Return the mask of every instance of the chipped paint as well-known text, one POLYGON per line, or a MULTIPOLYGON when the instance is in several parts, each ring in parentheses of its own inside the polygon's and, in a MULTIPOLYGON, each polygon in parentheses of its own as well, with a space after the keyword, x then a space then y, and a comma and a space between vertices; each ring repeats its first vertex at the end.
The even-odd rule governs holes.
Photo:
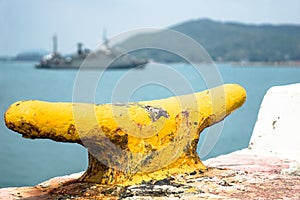
POLYGON ((8 128, 20 133, 26 138, 48 138, 60 142, 69 142, 81 144, 89 150, 89 165, 87 171, 79 180, 104 184, 133 184, 153 180, 160 180, 175 174, 188 173, 198 170, 205 170, 206 168, 202 163, 196 151, 200 133, 203 129, 220 121, 243 104, 246 99, 246 92, 240 85, 228 84, 194 94, 172 97, 165 99, 133 103, 107 104, 99 105, 79 103, 54 103, 38 101, 23 101, 12 104, 5 114, 5 122, 8 128))

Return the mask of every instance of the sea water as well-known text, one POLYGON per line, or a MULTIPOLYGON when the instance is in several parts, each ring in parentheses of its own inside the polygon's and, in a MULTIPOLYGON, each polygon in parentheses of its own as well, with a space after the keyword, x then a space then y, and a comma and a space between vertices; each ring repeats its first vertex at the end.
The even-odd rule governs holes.
MULTIPOLYGON (((86 149, 76 144, 60 143, 49 140, 36 140, 24 139, 18 134, 7 129, 2 118, 0 122, 0 187, 21 186, 34 185, 55 176, 63 175, 85 170, 87 166, 87 154, 86 149)), ((266 91, 272 86, 300 83, 300 68, 293 66, 235 66, 228 64, 218 64, 217 69, 224 83, 237 83, 243 86, 247 91, 247 100, 243 107, 225 119, 222 131, 218 136, 213 149, 208 152, 198 152, 204 160, 219 155, 224 154, 247 147, 254 127, 261 102, 266 91)), ((183 86, 186 82, 192 87, 191 91, 200 91, 210 87, 202 76, 202 80, 193 67, 187 64, 173 64, 168 66, 176 71, 179 77, 185 77, 180 81, 176 78, 169 88, 168 84, 158 83, 162 80, 172 79, 172 74, 163 72, 158 74, 150 65, 139 71, 137 75, 130 76, 129 70, 109 70, 102 74, 103 78, 98 80, 92 103, 103 103, 128 100, 132 101, 147 100, 166 97, 183 93, 189 93, 190 90, 185 90, 183 86), (129 82, 146 79, 150 77, 145 83, 152 83, 150 78, 154 78, 153 84, 145 84, 142 80, 139 87, 133 87, 131 92, 127 93, 126 88, 130 86, 129 82), (181 92, 176 92, 176 88, 182 88, 181 92), (124 93, 125 96, 119 95, 124 93)), ((86 88, 91 84, 96 84, 91 80, 78 81, 78 70, 46 70, 34 68, 34 63, 22 62, 0 62, 0 115, 3 116, 6 109, 16 101, 33 99, 57 102, 71 102, 74 98, 74 91, 78 93, 78 84, 86 84, 86 88)), ((206 130, 201 135, 198 151, 200 151, 202 143, 210 133, 206 130)), ((88 88, 80 93, 89 92, 88 88)), ((99 73, 94 70, 88 73, 99 73)))

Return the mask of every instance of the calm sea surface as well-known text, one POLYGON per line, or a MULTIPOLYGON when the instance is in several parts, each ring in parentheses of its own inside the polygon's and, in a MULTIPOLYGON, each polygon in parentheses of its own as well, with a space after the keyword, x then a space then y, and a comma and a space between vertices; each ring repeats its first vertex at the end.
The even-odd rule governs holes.
MULTIPOLYGON (((2 118, 0 122, 0 187, 34 185, 51 177, 68 174, 85 170, 87 165, 87 151, 79 145, 53 142, 49 140, 34 140, 24 139, 18 134, 7 129, 2 118)), ((242 108, 226 118, 223 129, 214 147, 203 159, 230 152, 247 147, 256 121, 258 111, 265 92, 272 86, 300 83, 300 68, 289 66, 232 66, 228 64, 221 64, 217 66, 224 83, 238 83, 247 89, 247 101, 242 108)), ((77 78, 77 70, 39 70, 34 68, 34 63, 10 62, 0 62, 0 115, 2 116, 9 105, 19 100, 37 99, 47 101, 72 101, 74 88, 77 78)), ((115 96, 112 101, 122 101, 126 100, 135 101, 167 97, 176 94, 185 94, 184 84, 176 78, 170 86, 163 83, 158 83, 158 80, 166 80, 174 77, 172 73, 164 72, 158 73, 149 66, 132 76, 125 70, 113 70, 107 71, 99 82, 95 95, 95 103, 111 102, 111 96, 115 96), (151 82, 151 78, 155 79, 152 84, 145 85, 134 89, 128 99, 126 95, 126 87, 130 88, 130 83, 139 80, 146 80, 147 84, 151 82), (173 91, 180 87, 179 92, 173 91), (123 87, 114 87, 119 84, 123 87)), ((188 83, 194 91, 200 91, 207 88, 205 80, 200 77, 191 66, 184 64, 176 64, 168 66, 188 83)), ((89 80, 83 80, 78 84, 90 84, 89 80)), ((201 140, 210 133, 206 131, 201 136, 201 140)), ((88 73, 99 73, 94 70, 88 73)), ((199 145, 198 150, 202 148, 199 145)))

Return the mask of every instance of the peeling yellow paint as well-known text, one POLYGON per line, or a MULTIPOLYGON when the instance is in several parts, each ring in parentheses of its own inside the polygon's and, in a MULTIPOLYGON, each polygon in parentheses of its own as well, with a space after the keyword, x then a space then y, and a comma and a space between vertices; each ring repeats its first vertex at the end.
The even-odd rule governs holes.
POLYGON ((88 181, 104 184, 128 184, 139 183, 143 181, 163 179, 174 174, 184 173, 206 169, 196 152, 200 132, 205 128, 220 121, 243 104, 246 99, 246 92, 241 86, 234 84, 228 84, 193 94, 168 98, 159 100, 147 101, 133 103, 109 104, 98 105, 81 103, 54 103, 38 101, 22 101, 14 103, 5 113, 5 122, 8 128, 20 133, 26 138, 47 138, 61 142, 70 142, 82 144, 89 150, 89 166, 86 172, 79 180, 88 181))

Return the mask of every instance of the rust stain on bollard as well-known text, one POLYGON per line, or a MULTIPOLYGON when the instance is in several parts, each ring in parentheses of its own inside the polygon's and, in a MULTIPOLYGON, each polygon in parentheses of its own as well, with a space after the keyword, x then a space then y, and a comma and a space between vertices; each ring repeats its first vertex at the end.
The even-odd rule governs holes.
POLYGON ((228 84, 189 95, 177 96, 158 100, 129 103, 95 105, 82 103, 52 103, 33 100, 16 102, 5 112, 5 122, 7 127, 22 134, 24 138, 45 138, 60 142, 68 142, 81 144, 89 150, 89 165, 85 173, 78 181, 82 181, 113 185, 118 184, 127 185, 140 183, 143 181, 160 180, 173 175, 192 172, 196 170, 206 170, 196 151, 200 133, 204 129, 222 120, 228 115, 241 106, 246 101, 246 91, 241 86, 234 84, 228 84))

